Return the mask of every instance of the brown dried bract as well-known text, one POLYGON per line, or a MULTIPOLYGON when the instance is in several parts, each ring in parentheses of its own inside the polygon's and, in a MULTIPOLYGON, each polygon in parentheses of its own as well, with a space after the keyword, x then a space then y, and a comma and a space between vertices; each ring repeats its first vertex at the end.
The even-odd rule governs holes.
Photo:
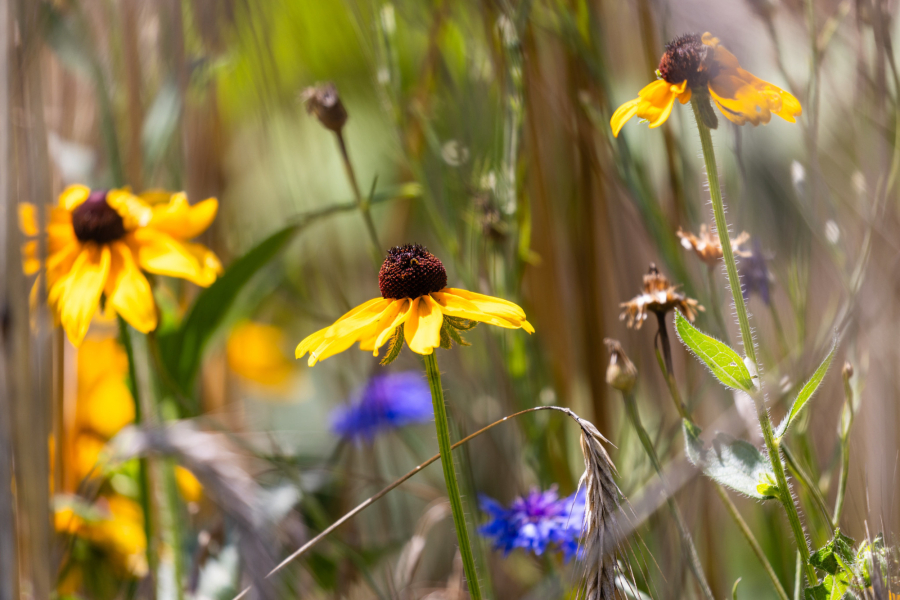
POLYGON ((697 312, 705 310, 696 299, 689 298, 678 290, 676 286, 671 285, 668 279, 658 271, 655 264, 651 263, 648 273, 643 279, 643 293, 627 302, 621 303, 620 307, 624 309, 620 316, 620 320, 627 320, 627 327, 640 329, 649 312, 658 313, 663 315, 676 308, 690 321, 694 321, 697 312))
MULTIPOLYGON (((689 250, 693 250, 700 260, 712 268, 723 256, 722 247, 718 235, 714 235, 704 223, 700 228, 699 236, 689 232, 684 232, 680 227, 677 233, 683 247, 689 250)), ((736 256, 747 257, 752 253, 739 248, 750 240, 750 235, 742 231, 736 238, 731 239, 732 250, 736 256)))

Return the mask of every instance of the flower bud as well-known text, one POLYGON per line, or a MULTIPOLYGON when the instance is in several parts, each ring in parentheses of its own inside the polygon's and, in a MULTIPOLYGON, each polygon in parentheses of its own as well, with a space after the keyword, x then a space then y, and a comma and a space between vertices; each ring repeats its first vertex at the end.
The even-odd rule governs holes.
POLYGON ((637 370, 635 366, 626 355, 620 343, 616 340, 607 337, 604 341, 610 352, 610 362, 607 369, 606 376, 607 383, 616 389, 627 394, 632 390, 636 382, 637 370))
POLYGON ((308 114, 314 114, 324 127, 336 133, 340 133, 349 117, 341 101, 336 86, 329 81, 306 89, 301 94, 300 98, 304 103, 308 114))
POLYGON ((854 370, 852 365, 849 361, 845 361, 842 370, 842 375, 845 381, 853 377, 854 373, 854 370))

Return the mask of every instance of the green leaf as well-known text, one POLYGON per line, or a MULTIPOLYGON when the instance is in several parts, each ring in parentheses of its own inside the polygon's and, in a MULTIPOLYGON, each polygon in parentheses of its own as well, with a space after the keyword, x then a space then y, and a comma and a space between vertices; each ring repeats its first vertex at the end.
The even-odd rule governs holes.
POLYGON ((442 324, 440 331, 440 347, 448 350, 452 348, 452 341, 449 332, 452 328, 445 320, 442 324))
POLYGON ((832 575, 835 575, 845 570, 855 563, 856 556, 853 549, 856 540, 843 535, 838 528, 835 533, 833 538, 822 548, 818 550, 810 556, 809 564, 816 568, 826 572, 832 575))
POLYGON ((394 361, 399 355, 403 347, 404 341, 404 324, 401 324, 395 331, 389 342, 389 350, 385 357, 381 360, 380 364, 384 366, 388 365, 394 361))
POLYGON ((272 234, 234 262, 212 285, 201 292, 179 328, 165 335, 159 335, 159 341, 162 357, 170 374, 185 393, 191 389, 207 343, 220 325, 240 292, 250 279, 281 250, 299 229, 301 225, 291 225, 272 234))
POLYGON ((737 590, 738 586, 741 581, 742 578, 738 578, 735 582, 732 589, 732 600, 738 600, 737 590))
POLYGON ((806 384, 802 388, 794 402, 788 414, 778 426, 775 433, 778 438, 782 437, 812 397, 817 390, 828 370, 834 358, 838 344, 838 340, 835 336, 831 350, 806 384))
POLYGON ((692 463, 702 469, 705 474, 717 482, 738 492, 757 499, 768 499, 772 496, 761 493, 758 488, 761 482, 769 480, 774 481, 774 473, 768 460, 750 443, 720 432, 707 449, 699 438, 700 429, 697 425, 685 419, 683 425, 687 456, 692 463))
POLYGON ((747 392, 752 391, 755 387, 750 373, 740 355, 724 343, 704 334, 695 328, 680 312, 675 310, 675 329, 680 339, 700 360, 704 362, 718 380, 728 387, 747 392))
POLYGON ((821 583, 805 590, 805 596, 806 600, 843 600, 848 597, 852 600, 853 596, 847 594, 851 583, 851 576, 844 571, 837 575, 827 575, 821 583))

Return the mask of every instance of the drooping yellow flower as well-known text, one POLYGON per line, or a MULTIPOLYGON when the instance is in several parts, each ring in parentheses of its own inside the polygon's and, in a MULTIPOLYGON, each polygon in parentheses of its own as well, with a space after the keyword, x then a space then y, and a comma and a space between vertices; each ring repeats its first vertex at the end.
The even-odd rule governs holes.
POLYGON ((150 285, 142 271, 186 279, 202 286, 209 286, 221 270, 221 265, 213 253, 202 245, 186 241, 205 231, 217 213, 217 202, 213 197, 190 207, 183 193, 171 194, 166 202, 154 204, 122 189, 92 191, 81 185, 72 185, 61 193, 58 206, 53 209, 48 227, 48 257, 46 266, 49 301, 72 343, 77 346, 82 342, 101 298, 105 296, 105 305, 141 332, 151 331, 157 326, 157 314, 150 285))
POLYGON ((296 348, 296 358, 301 358, 309 351, 309 366, 345 350, 358 341, 361 350, 370 351, 377 356, 380 349, 401 327, 407 345, 417 354, 428 355, 440 345, 445 317, 486 323, 512 329, 521 328, 532 334, 534 330, 520 307, 505 300, 460 289, 446 287, 447 273, 440 260, 417 243, 391 248, 379 272, 379 286, 383 297, 370 300, 348 312, 331 325, 305 338, 296 348))
POLYGON ((657 72, 659 79, 645 86, 639 93, 639 97, 620 106, 613 115, 610 123, 615 137, 626 122, 635 116, 648 121, 651 128, 659 126, 668 119, 676 99, 683 104, 689 101, 694 94, 708 95, 726 118, 738 125, 768 123, 773 113, 790 122, 802 111, 799 101, 787 91, 758 78, 741 67, 736 57, 708 32, 701 36, 694 34, 681 36, 667 45, 657 72))
POLYGON ((279 386, 285 383, 293 371, 293 365, 282 349, 284 335, 281 329, 270 325, 243 320, 234 327, 227 340, 226 353, 229 368, 242 377, 266 386, 279 386))

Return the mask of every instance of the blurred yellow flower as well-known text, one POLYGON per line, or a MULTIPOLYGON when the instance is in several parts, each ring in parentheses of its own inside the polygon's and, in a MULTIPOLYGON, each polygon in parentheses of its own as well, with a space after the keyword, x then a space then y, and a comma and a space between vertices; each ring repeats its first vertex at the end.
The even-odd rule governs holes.
POLYGON ((293 365, 282 349, 284 337, 282 330, 270 325, 248 321, 242 321, 233 328, 227 340, 226 353, 229 368, 243 378, 268 386, 278 386, 286 382, 293 370, 293 365))
POLYGON ((209 286, 221 271, 221 265, 213 253, 202 245, 186 242, 205 230, 214 219, 218 208, 217 201, 211 198, 191 207, 183 193, 171 194, 166 202, 153 204, 123 189, 92 191, 83 185, 72 185, 60 194, 58 206, 52 210, 48 227, 48 248, 47 271, 48 299, 72 343, 80 346, 103 295, 106 308, 116 313, 141 332, 151 331, 157 326, 157 316, 151 288, 142 271, 186 279, 202 286, 209 286))
POLYGON ((103 513, 93 519, 79 514, 71 507, 60 507, 55 512, 55 527, 58 532, 77 536, 91 542, 109 553, 113 563, 129 574, 140 578, 147 574, 146 548, 147 542, 145 533, 143 512, 139 504, 123 496, 115 495, 93 505, 103 513))
POLYGON ((685 104, 697 93, 708 95, 726 118, 739 125, 750 123, 755 126, 769 122, 773 113, 792 123, 802 111, 799 101, 791 94, 772 84, 758 78, 741 67, 736 57, 707 32, 702 37, 696 34, 683 35, 668 44, 657 71, 659 79, 645 86, 639 93, 639 97, 624 104, 615 111, 610 122, 614 137, 618 135, 624 124, 634 116, 647 120, 651 128, 661 126, 670 116, 675 100, 685 104))
POLYGON ((532 334, 534 330, 520 307, 505 300, 459 289, 446 287, 447 273, 440 260, 420 245, 413 244, 391 248, 378 275, 382 298, 373 299, 355 308, 341 317, 332 325, 308 336, 296 348, 295 355, 298 359, 310 352, 309 366, 347 349, 358 341, 361 350, 370 351, 377 356, 380 348, 401 328, 406 342, 412 351, 424 355, 430 355, 441 343, 444 316, 471 321, 483 322, 511 329, 521 328, 532 334))
POLYGON ((131 423, 135 418, 134 402, 126 381, 128 374, 128 361, 125 351, 114 337, 100 339, 86 339, 78 350, 77 371, 77 383, 78 389, 76 407, 77 420, 79 429, 87 429, 106 439, 110 438, 125 426, 131 423))
POLYGON ((188 502, 198 503, 202 498, 203 490, 203 486, 190 470, 181 466, 176 466, 174 472, 177 486, 183 498, 188 502))

